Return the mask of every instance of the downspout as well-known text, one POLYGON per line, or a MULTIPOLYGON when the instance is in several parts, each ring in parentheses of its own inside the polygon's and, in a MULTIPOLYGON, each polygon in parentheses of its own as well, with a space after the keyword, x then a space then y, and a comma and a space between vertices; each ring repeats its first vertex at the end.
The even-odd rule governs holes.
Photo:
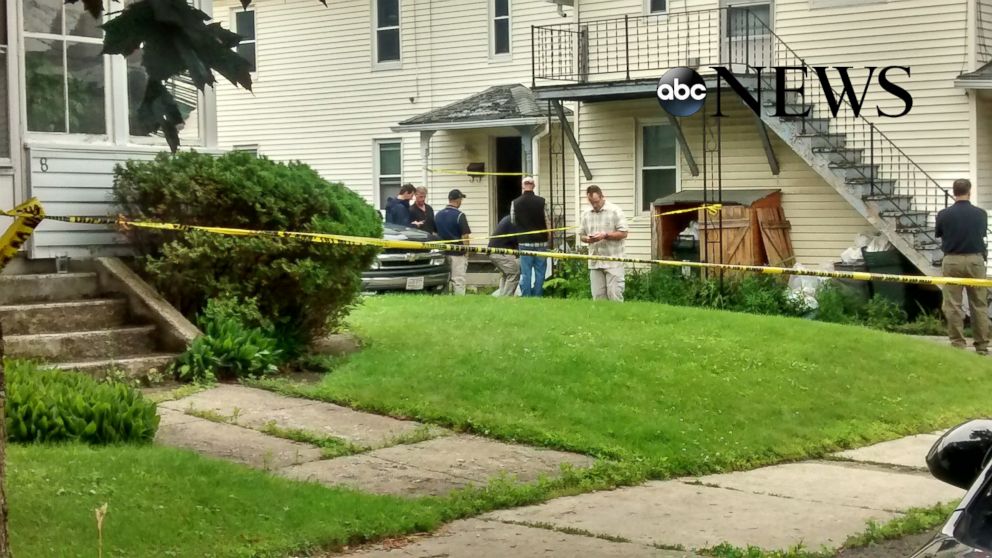
POLYGON ((533 176, 540 180, 540 153, 539 148, 540 140, 545 137, 550 133, 550 126, 543 124, 541 126, 541 131, 537 134, 533 136, 531 150, 533 162, 532 167, 532 176, 533 176))

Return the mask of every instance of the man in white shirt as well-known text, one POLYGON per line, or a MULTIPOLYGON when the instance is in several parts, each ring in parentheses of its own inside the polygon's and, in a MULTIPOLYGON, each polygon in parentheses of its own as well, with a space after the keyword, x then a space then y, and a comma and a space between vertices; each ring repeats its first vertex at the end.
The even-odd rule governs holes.
MULTIPOLYGON (((579 232, 581 241, 588 244, 589 254, 593 256, 624 257, 624 241, 628 234, 628 227, 623 211, 617 206, 606 200, 601 189, 595 185, 587 187, 587 198, 591 207, 583 213, 579 232)), ((595 300, 607 299, 613 301, 622 302, 625 282, 625 268, 622 262, 590 260, 589 264, 592 295, 595 300)))

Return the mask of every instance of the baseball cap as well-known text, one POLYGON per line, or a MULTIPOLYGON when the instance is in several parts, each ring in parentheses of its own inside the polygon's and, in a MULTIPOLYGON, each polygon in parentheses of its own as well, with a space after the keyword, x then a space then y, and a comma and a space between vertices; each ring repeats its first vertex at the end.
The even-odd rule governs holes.
POLYGON ((448 199, 452 200, 464 198, 468 197, 458 189, 454 189, 449 192, 448 199))

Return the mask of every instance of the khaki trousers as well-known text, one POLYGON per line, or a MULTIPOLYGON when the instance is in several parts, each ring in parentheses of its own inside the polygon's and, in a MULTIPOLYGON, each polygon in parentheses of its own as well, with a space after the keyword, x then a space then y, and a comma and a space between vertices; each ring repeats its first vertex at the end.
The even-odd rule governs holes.
POLYGON ((592 296, 594 300, 607 300, 619 302, 623 302, 623 297, 625 282, 625 269, 622 265, 615 267, 590 269, 590 277, 592 296))
POLYGON ((500 296, 507 296, 511 297, 515 295, 520 279, 520 267, 518 259, 514 256, 502 254, 490 254, 490 258, 494 265, 499 271, 501 275, 499 292, 500 296))
POLYGON ((468 255, 449 255, 450 273, 449 287, 452 294, 457 295, 465 295, 466 291, 466 278, 468 262, 468 255))
MULTIPOLYGON (((943 309, 948 325, 948 334, 952 345, 965 349, 963 298, 963 291, 967 290, 975 346, 976 351, 983 353, 988 351, 989 338, 988 289, 979 287, 966 287, 946 284, 943 288, 943 309)), ((963 278, 987 278, 986 262, 980 254, 971 254, 969 255, 945 255, 942 265, 942 271, 945 276, 963 278)))

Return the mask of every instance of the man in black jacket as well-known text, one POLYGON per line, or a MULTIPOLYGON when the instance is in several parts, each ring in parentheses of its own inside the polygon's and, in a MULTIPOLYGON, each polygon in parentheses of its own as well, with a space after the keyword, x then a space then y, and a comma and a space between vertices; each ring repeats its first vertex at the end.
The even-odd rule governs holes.
POLYGON ((426 203, 428 191, 426 187, 420 186, 415 189, 414 203, 410 207, 411 218, 413 226, 421 230, 432 234, 436 233, 435 217, 435 213, 432 207, 426 203))
POLYGON ((386 204, 386 213, 385 222, 396 225, 407 227, 412 227, 412 222, 410 208, 410 200, 414 197, 415 189, 412 184, 407 183, 402 185, 399 191, 397 198, 388 198, 386 204))
MULTIPOLYGON (((953 185, 955 204, 939 212, 936 221, 936 237, 941 238, 944 255, 941 272, 946 276, 953 277, 983 279, 987 277, 987 253, 986 240, 988 225, 988 213, 970 203, 971 183, 966 179, 959 179, 953 185)), ((948 324, 948 335, 953 346, 965 349, 963 300, 962 293, 967 289, 975 348, 978 353, 987 355, 989 341, 988 288, 945 285, 943 308, 948 324)))
MULTIPOLYGON (((522 234, 531 231, 546 231, 520 235, 519 246, 521 250, 536 251, 547 251, 550 236, 546 204, 545 200, 534 192, 536 185, 533 177, 528 176, 522 179, 522 195, 511 203, 510 220, 522 234)), ((522 296, 542 297, 543 293, 543 284, 545 279, 547 259, 533 256, 520 256, 520 287, 522 296)))

